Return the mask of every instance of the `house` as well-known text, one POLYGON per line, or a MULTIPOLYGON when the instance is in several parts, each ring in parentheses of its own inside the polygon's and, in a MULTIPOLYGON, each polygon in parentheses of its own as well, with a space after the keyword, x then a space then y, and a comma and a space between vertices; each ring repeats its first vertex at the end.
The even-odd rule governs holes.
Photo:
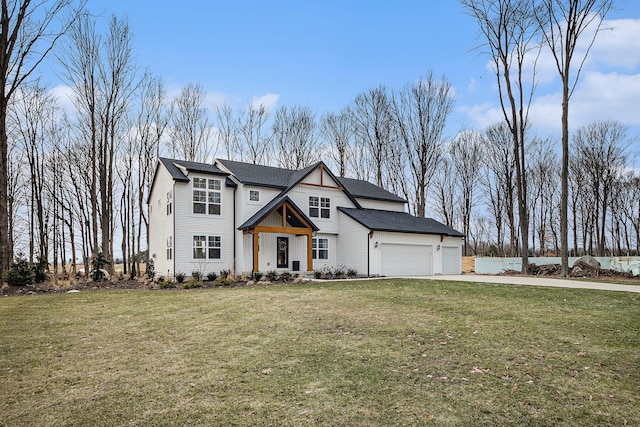
POLYGON ((322 161, 301 170, 292 170, 219 159, 210 164, 159 158, 149 196, 149 252, 158 275, 173 276, 178 273, 190 275, 193 270, 204 274, 228 270, 235 274, 272 271, 311 271, 325 267, 343 266, 368 276, 397 276, 447 274, 461 274, 461 251, 463 234, 432 219, 415 217, 405 212, 406 200, 366 181, 335 176, 322 161))

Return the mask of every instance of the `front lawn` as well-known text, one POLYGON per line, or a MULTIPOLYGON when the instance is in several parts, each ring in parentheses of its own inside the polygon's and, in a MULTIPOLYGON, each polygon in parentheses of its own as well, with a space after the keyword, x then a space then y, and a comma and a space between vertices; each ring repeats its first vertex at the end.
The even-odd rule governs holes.
POLYGON ((376 280, 281 286, 165 291, 126 290, 0 298, 0 426, 64 426, 303 425, 352 426, 391 425, 486 426, 501 425, 579 426, 640 425, 640 294, 630 293, 411 280, 376 280))

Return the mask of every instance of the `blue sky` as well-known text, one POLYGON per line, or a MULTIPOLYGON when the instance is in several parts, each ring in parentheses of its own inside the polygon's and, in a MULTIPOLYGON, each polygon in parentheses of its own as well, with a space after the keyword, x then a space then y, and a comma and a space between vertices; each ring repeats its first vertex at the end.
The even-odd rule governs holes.
MULTIPOLYGON (((475 24, 456 0, 340 1, 301 1, 111 0, 89 2, 90 11, 107 16, 111 14, 128 16, 135 38, 135 51, 140 65, 163 77, 172 94, 190 82, 201 83, 208 93, 211 106, 226 99, 238 108, 257 98, 272 107, 297 104, 307 105, 319 114, 328 111, 337 111, 348 104, 357 94, 380 84, 393 88, 399 88, 432 70, 436 76, 445 76, 457 93, 456 111, 451 118, 448 133, 454 133, 462 127, 481 129, 500 118, 494 77, 487 67, 488 58, 475 49, 480 42, 475 24)), ((600 35, 587 64, 580 84, 572 101, 572 128, 599 119, 617 119, 630 126, 630 136, 637 136, 640 128, 640 2, 636 0, 614 0, 614 8, 607 17, 607 24, 612 30, 600 35)), ((533 125, 543 134, 558 135, 560 127, 559 81, 553 69, 545 74, 548 59, 542 58, 541 75, 542 79, 532 110, 533 125)), ((637 140, 631 150, 639 152, 637 140)))

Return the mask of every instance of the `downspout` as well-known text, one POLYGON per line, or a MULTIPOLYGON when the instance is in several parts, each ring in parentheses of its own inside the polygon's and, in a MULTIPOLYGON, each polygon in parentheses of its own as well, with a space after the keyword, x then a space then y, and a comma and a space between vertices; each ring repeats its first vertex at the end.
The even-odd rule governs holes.
POLYGON ((175 209, 176 205, 175 200, 175 182, 172 188, 172 221, 173 225, 172 236, 172 256, 173 272, 173 276, 175 279, 176 269, 176 249, 175 251, 176 243, 176 220, 175 209))
POLYGON ((371 239, 373 235, 373 231, 371 229, 367 236, 367 277, 370 277, 370 239, 371 239))
POLYGON ((237 186, 235 186, 233 192, 234 192, 233 203, 233 274, 235 277, 236 273, 236 261, 237 257, 236 252, 236 232, 237 234, 236 225, 236 198, 237 186))

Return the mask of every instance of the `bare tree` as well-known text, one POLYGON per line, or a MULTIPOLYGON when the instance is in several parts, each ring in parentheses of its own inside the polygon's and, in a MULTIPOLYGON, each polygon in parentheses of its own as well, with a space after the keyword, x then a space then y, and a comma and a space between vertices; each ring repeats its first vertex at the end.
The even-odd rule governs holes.
POLYGON ((439 216, 441 221, 445 223, 448 227, 457 228, 457 213, 455 208, 456 204, 456 189, 455 166, 448 152, 441 160, 440 166, 434 180, 434 210, 439 216))
MULTIPOLYGON (((474 198, 478 180, 479 173, 483 162, 483 148, 485 142, 482 134, 476 131, 463 131, 458 134, 449 147, 449 152, 455 173, 454 180, 458 188, 460 217, 462 220, 462 231, 465 236, 469 236, 472 211, 475 204, 474 198)), ((469 255, 469 241, 465 238, 463 250, 464 255, 469 255)))
POLYGON ((212 129, 209 122, 209 111, 204 105, 206 92, 200 84, 189 83, 171 104, 171 125, 168 129, 170 139, 169 144, 174 157, 178 157, 188 161, 205 161, 215 154, 215 148, 211 140, 212 129))
POLYGON ((47 196, 47 187, 51 181, 48 176, 47 171, 51 149, 51 135, 56 119, 56 101, 45 88, 37 82, 33 85, 20 87, 15 93, 9 109, 8 120, 10 124, 12 139, 20 144, 28 163, 30 192, 28 199, 30 204, 29 215, 30 220, 29 259, 32 263, 36 259, 45 260, 49 259, 49 223, 52 206, 51 201, 47 196))
POLYGON ((340 113, 327 113, 322 116, 321 121, 321 132, 325 139, 329 150, 329 155, 338 168, 340 176, 346 176, 346 171, 349 157, 352 155, 352 148, 354 132, 351 123, 351 114, 348 108, 344 108, 340 113))
POLYGON ((581 174, 585 181, 584 196, 588 198, 589 211, 593 216, 592 224, 596 245, 596 255, 605 257, 607 215, 615 185, 622 175, 628 161, 626 151, 628 144, 626 136, 626 128, 622 123, 615 121, 600 121, 583 126, 576 131, 573 138, 573 148, 575 152, 575 172, 581 174))
POLYGON ((370 155, 371 165, 374 169, 375 173, 375 179, 378 186, 384 187, 384 179, 385 161, 387 153, 387 148, 393 141, 395 137, 394 133, 393 118, 391 114, 389 95, 387 89, 381 85, 357 96, 352 105, 352 116, 354 129, 358 140, 366 144, 370 155))
POLYGON ((294 106, 290 108, 283 106, 276 111, 273 126, 273 138, 276 150, 275 157, 278 166, 285 168, 298 170, 308 166, 318 161, 319 157, 318 134, 315 121, 315 115, 309 107, 303 106, 294 106))
POLYGON ((528 125, 529 109, 535 88, 535 67, 538 49, 535 41, 538 27, 534 12, 535 8, 529 0, 461 0, 462 4, 476 21, 486 42, 486 46, 492 59, 498 87, 500 103, 503 115, 512 136, 515 165, 519 220, 523 248, 522 253, 522 272, 526 273, 528 269, 528 233, 529 223, 528 216, 525 143, 525 135, 528 125))
POLYGON ((15 92, 32 74, 54 47, 56 43, 77 17, 86 1, 62 0, 32 2, 31 0, 11 1, 1 0, 0 33, 0 230, 0 277, 2 277, 9 266, 12 250, 9 246, 8 195, 8 144, 6 122, 8 104, 15 92))
POLYGON ((270 113, 263 104, 255 105, 250 103, 246 110, 239 113, 237 121, 237 131, 239 140, 238 147, 240 154, 240 161, 247 161, 256 164, 266 164, 271 150, 272 136, 266 130, 266 124, 270 117, 270 113))
POLYGON ((515 162, 511 132, 503 121, 488 127, 485 132, 486 143, 484 160, 485 164, 485 173, 484 180, 485 194, 488 199, 490 210, 493 214, 496 228, 499 255, 504 255, 504 249, 502 231, 506 224, 509 229, 509 255, 513 257, 517 255, 519 247, 517 225, 515 214, 515 200, 516 196, 515 179, 515 162))
POLYGON ((225 150, 227 159, 231 160, 235 159, 241 155, 241 147, 239 147, 239 142, 237 134, 237 122, 234 116, 232 106, 226 102, 215 108, 217 123, 217 129, 218 144, 222 144, 225 150))
MULTIPOLYGON (((139 99, 138 113, 136 118, 137 162, 137 171, 138 197, 137 201, 138 215, 138 232, 135 244, 135 254, 141 254, 141 239, 143 226, 148 248, 148 217, 146 201, 150 190, 161 141, 169 121, 166 102, 166 91, 161 78, 147 74, 143 78, 138 95, 139 99)), ((136 257, 137 272, 140 273, 140 257, 136 257)))
POLYGON ((556 67, 562 81, 562 153, 561 192, 560 209, 562 274, 565 278, 569 275, 568 256, 568 207, 569 143, 569 128, 568 119, 570 99, 575 89, 585 62, 590 50, 601 27, 602 21, 612 5, 612 0, 540 0, 542 7, 536 9, 536 17, 543 34, 543 38, 548 46, 555 61, 556 67), (579 41, 584 37, 591 38, 584 53, 577 52, 582 57, 574 58, 579 41), (578 59, 578 67, 572 67, 574 59, 578 59), (593 30, 590 34, 587 29, 593 30))
POLYGON ((551 249, 555 252, 558 247, 557 237, 558 233, 555 227, 555 213, 558 200, 558 192, 557 192, 559 177, 558 171, 559 167, 557 156, 553 149, 551 139, 536 140, 532 145, 528 174, 530 193, 531 231, 532 243, 531 247, 534 254, 536 253, 536 237, 538 241, 540 256, 544 256, 547 251, 551 249), (553 247, 549 247, 549 242, 553 243, 553 247))
POLYGON ((66 78, 74 89, 73 101, 77 111, 77 138, 83 142, 83 151, 90 170, 95 172, 82 179, 86 180, 90 199, 90 218, 91 253, 95 254, 100 248, 109 262, 113 261, 115 166, 117 146, 121 136, 127 131, 124 119, 137 84, 136 74, 137 70, 133 61, 132 44, 133 37, 127 20, 113 16, 109 18, 106 35, 97 32, 94 18, 85 16, 72 27, 70 40, 61 59, 65 68, 66 78))
POLYGON ((427 197, 427 190, 435 173, 442 154, 443 136, 444 129, 455 102, 451 85, 443 77, 440 81, 435 79, 431 71, 427 76, 405 86, 403 90, 395 94, 391 102, 392 106, 392 112, 398 137, 402 144, 410 172, 412 195, 411 200, 417 216, 424 217, 427 197))

